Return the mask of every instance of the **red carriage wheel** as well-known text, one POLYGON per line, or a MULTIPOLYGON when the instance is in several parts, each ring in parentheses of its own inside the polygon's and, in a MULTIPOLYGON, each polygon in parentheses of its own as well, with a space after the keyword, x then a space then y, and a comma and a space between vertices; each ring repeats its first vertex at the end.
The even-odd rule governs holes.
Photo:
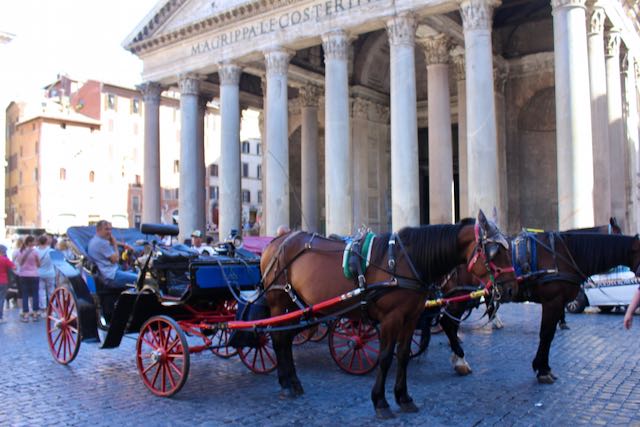
POLYGON ((137 368, 144 384, 153 394, 163 397, 171 396, 179 391, 187 380, 190 365, 189 348, 184 332, 174 320, 166 316, 154 316, 143 325, 137 340, 136 349, 136 358, 137 368))
POLYGON ((258 347, 243 347, 239 349, 239 355, 243 363, 252 371, 259 374, 266 374, 271 372, 276 369, 277 365, 276 355, 272 343, 271 338, 269 334, 260 333, 258 339, 258 347))
POLYGON ((305 343, 310 340, 310 337, 311 329, 304 329, 294 336, 292 344, 297 346, 301 345, 305 343))
POLYGON ((309 340, 313 342, 319 342, 324 339, 327 335, 329 330, 329 328, 326 323, 321 323, 316 326, 317 327, 310 329, 314 332, 312 333, 314 334, 310 335, 309 340))
POLYGON ((362 375, 371 372, 378 365, 379 345, 379 333, 376 327, 358 320, 341 319, 341 320, 334 322, 329 331, 329 346, 331 355, 334 360, 341 369, 348 373, 356 375, 362 375))
POLYGON ((217 329, 211 338, 213 348, 211 348, 212 353, 222 358, 229 358, 234 356, 238 354, 238 350, 234 347, 228 346, 229 339, 231 334, 229 330, 223 329, 217 329))
POLYGON ((46 331, 48 343, 51 353, 56 361, 61 364, 67 364, 74 360, 80 348, 81 338, 79 326, 79 321, 77 300, 73 291, 66 287, 57 287, 51 296, 49 304, 46 311, 47 316, 46 325, 46 331))

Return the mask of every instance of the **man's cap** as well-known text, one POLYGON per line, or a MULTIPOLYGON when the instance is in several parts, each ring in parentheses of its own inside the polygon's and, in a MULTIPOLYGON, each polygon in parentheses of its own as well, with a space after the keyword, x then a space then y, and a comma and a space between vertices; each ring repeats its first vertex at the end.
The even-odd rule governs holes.
POLYGON ((199 230, 194 230, 191 234, 192 237, 200 237, 198 238, 202 237, 202 232, 199 230))

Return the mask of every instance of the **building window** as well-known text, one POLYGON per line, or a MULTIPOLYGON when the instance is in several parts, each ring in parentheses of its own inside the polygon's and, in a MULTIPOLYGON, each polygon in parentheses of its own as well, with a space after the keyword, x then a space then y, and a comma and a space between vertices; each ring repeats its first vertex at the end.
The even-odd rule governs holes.
POLYGON ((243 141, 242 144, 242 153, 249 154, 250 152, 250 145, 249 141, 243 141))
POLYGON ((21 170, 19 173, 19 184, 22 185, 23 183, 23 173, 21 170))
POLYGON ((249 167, 248 163, 244 163, 243 161, 242 166, 242 177, 246 178, 249 177, 249 167))
POLYGON ((90 171, 89 174, 89 182, 93 183, 95 180, 95 173, 94 171, 90 171))
POLYGON ((257 175, 256 175, 258 179, 261 179, 262 175, 262 167, 259 163, 259 165, 257 165, 257 175))
POLYGON ((32 131, 35 131, 36 127, 34 122, 32 125, 32 131))
POLYGON ((209 198, 212 200, 218 200, 219 196, 219 187, 217 186, 210 186, 209 189, 209 198))
POLYGON ((256 146, 256 153, 257 155, 261 155, 262 154, 262 150, 261 148, 262 144, 261 143, 257 143, 256 146))
POLYGON ((134 220, 134 227, 138 230, 141 224, 141 215, 135 215, 134 220))
POLYGON ((36 168, 38 167, 34 168, 34 181, 38 182, 38 168, 36 168))
POLYGON ((140 197, 138 196, 133 196, 132 199, 132 208, 135 213, 139 212, 140 210, 140 197))
POLYGON ((59 179, 62 181, 66 180, 66 169, 64 168, 60 168, 59 173, 59 179))
POLYGON ((251 194, 249 190, 242 190, 242 199, 243 203, 250 203, 251 201, 251 194))
POLYGON ((135 99, 132 99, 131 109, 133 114, 139 114, 140 112, 140 100, 137 98, 133 98, 135 99))
POLYGON ((175 191, 175 199, 178 200, 179 198, 179 188, 176 188, 175 191))
POLYGON ((107 94, 107 109, 116 111, 116 96, 113 94, 107 94))
POLYGON ((164 199, 167 200, 171 199, 172 197, 172 191, 169 189, 164 189, 164 199))
POLYGON ((174 164, 173 169, 174 173, 179 173, 179 160, 174 160, 174 164))
POLYGON ((258 190, 257 197, 257 203, 260 204, 262 203, 262 191, 260 190, 258 190))
POLYGON ((210 176, 215 177, 219 176, 218 175, 218 165, 216 164, 211 164, 209 168, 210 170, 210 176))

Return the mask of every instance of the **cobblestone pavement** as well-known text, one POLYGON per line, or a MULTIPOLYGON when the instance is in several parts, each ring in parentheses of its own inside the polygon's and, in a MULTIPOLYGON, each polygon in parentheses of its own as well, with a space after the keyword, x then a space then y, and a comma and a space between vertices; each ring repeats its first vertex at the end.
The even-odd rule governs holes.
POLYGON ((461 337, 474 373, 467 377, 457 377, 449 364, 450 351, 443 334, 434 335, 428 354, 411 363, 409 369, 409 389, 421 412, 415 414, 401 414, 393 401, 392 390, 395 370, 391 370, 387 387, 387 396, 397 418, 383 422, 376 420, 369 397, 375 373, 359 377, 342 373, 331 358, 326 343, 308 343, 294 350, 299 375, 306 391, 304 396, 294 401, 282 401, 277 398, 279 390, 275 373, 263 376, 250 373, 238 358, 224 360, 208 354, 193 355, 189 378, 184 388, 173 398, 156 398, 142 385, 135 368, 133 339, 126 339, 118 349, 101 350, 94 343, 83 343, 75 361, 68 366, 58 365, 50 356, 46 342, 43 322, 25 324, 18 322, 16 308, 6 312, 9 322, 0 326, 0 425, 158 425, 354 426, 481 425, 640 425, 640 318, 631 332, 622 329, 622 313, 567 315, 571 330, 558 332, 552 347, 551 364, 559 380, 553 385, 538 385, 530 366, 537 345, 541 306, 530 304, 511 304, 501 307, 500 313, 505 324, 505 329, 493 331, 479 323, 467 323, 461 330, 461 337))

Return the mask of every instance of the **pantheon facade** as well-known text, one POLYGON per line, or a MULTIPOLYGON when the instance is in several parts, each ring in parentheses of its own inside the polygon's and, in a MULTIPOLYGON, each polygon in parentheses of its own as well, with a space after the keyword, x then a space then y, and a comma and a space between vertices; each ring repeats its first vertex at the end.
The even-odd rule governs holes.
POLYGON ((262 111, 263 163, 263 233, 271 236, 282 223, 312 231, 347 234, 364 224, 379 232, 428 223, 448 223, 475 214, 480 207, 511 233, 524 226, 549 229, 566 229, 606 223, 614 215, 627 232, 637 232, 640 218, 638 196, 638 61, 640 50, 636 1, 532 0, 264 0, 169 0, 159 3, 122 44, 144 62, 141 89, 145 104, 144 221, 159 221, 160 209, 158 103, 161 91, 172 88, 180 92, 181 131, 179 228, 185 233, 205 225, 203 135, 203 107, 214 98, 220 105, 222 146, 220 159, 219 225, 222 235, 240 226, 241 187, 239 124, 242 109, 253 108, 262 111))

